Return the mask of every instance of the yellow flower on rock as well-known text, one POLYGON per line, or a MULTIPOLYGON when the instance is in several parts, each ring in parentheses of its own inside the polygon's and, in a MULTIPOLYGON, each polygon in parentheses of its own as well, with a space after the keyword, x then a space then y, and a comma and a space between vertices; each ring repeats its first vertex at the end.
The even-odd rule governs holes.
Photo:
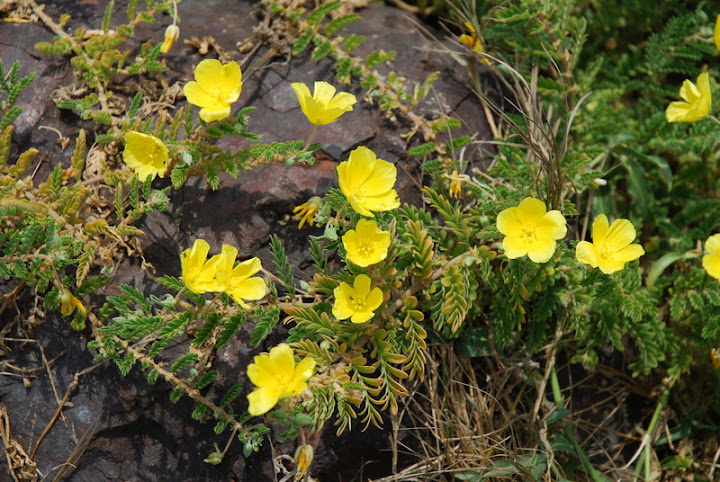
POLYGON ((608 274, 621 270, 627 262, 634 260, 645 254, 643 247, 639 244, 631 244, 636 236, 636 230, 630 221, 626 219, 616 219, 610 226, 606 216, 602 214, 595 219, 592 229, 592 243, 585 241, 580 241, 576 248, 576 259, 595 268, 599 267, 603 273, 608 274))
POLYGON ((361 146, 351 152, 348 160, 341 163, 337 168, 340 188, 342 192, 347 198, 354 210, 362 216, 373 217, 373 211, 387 211, 397 208, 400 204, 397 192, 393 189, 397 175, 396 167, 389 162, 378 158, 370 149, 361 146))
POLYGON ((545 203, 537 199, 527 197, 516 207, 507 208, 497 215, 497 229, 506 236, 502 241, 506 256, 510 259, 518 258, 527 254, 532 261, 538 263, 547 262, 552 256, 556 249, 556 240, 563 238, 567 234, 566 220, 558 210, 547 211, 545 203))
POLYGON ((697 85, 686 79, 683 83, 680 90, 680 97, 685 101, 675 101, 670 103, 666 110, 666 117, 668 122, 693 122, 701 120, 710 113, 712 100, 710 87, 709 74, 705 72, 700 74, 697 79, 697 85))
POLYGON ((201 109, 199 114, 201 119, 206 122, 221 120, 229 116, 231 111, 230 104, 238 100, 242 87, 242 74, 239 66, 234 60, 224 65, 216 59, 205 59, 198 64, 194 72, 195 81, 188 82, 183 89, 185 95, 189 103, 199 106, 201 109))
POLYGON ((314 217, 321 204, 322 200, 319 196, 313 196, 306 202, 293 208, 294 218, 300 220, 298 227, 300 230, 306 222, 311 227, 314 223, 314 217))
POLYGON ((703 256, 702 263, 703 267, 711 277, 720 280, 720 233, 710 236, 705 243, 705 250, 707 254, 703 256))
POLYGON ((184 250, 181 254, 182 278, 183 282, 188 289, 194 293, 199 294, 214 291, 222 291, 222 286, 215 277, 217 265, 221 261, 222 255, 215 255, 208 262, 206 260, 210 247, 208 243, 201 239, 196 239, 192 248, 184 250))
POLYGON ((342 237, 342 241, 347 253, 347 258, 356 265, 363 267, 378 263, 386 258, 391 241, 390 233, 380 229, 374 220, 361 219, 358 222, 355 230, 350 230, 342 237))
MULTIPOLYGON (((463 26, 470 31, 471 35, 463 34, 459 36, 459 41, 469 47, 473 52, 478 53, 485 53, 484 47, 482 42, 480 38, 477 34, 474 28, 470 23, 466 22, 463 26)), ((483 57, 481 62, 488 64, 490 63, 488 58, 483 57)))
POLYGON ((374 311, 383 303, 383 294, 381 289, 376 287, 371 290, 371 280, 367 275, 361 274, 354 279, 353 287, 344 282, 334 289, 335 303, 332 310, 333 315, 340 320, 350 318, 353 323, 363 323, 369 320, 375 315, 374 311))
POLYGON ((168 53, 174 43, 179 37, 179 28, 175 25, 169 25, 165 31, 163 44, 161 46, 160 53, 168 53))
POLYGON ((301 109, 311 124, 319 126, 328 124, 334 122, 344 113, 353 110, 352 106, 357 102, 356 97, 351 94, 342 92, 336 94, 336 88, 326 82, 320 81, 314 82, 314 91, 312 95, 306 85, 302 83, 292 83, 291 85, 298 99, 301 109))
POLYGON ((716 49, 720 51, 720 13, 718 16, 717 14, 713 35, 713 41, 716 47, 716 49))
POLYGON ((77 298, 68 290, 63 289, 59 296, 61 312, 62 316, 71 316, 76 308, 83 316, 86 314, 86 310, 84 306, 81 301, 77 298))
POLYGON ((252 276, 262 270, 261 261, 256 257, 244 261, 235 266, 234 265, 238 251, 235 247, 224 244, 217 263, 215 266, 215 279, 219 286, 218 291, 222 291, 226 293, 234 299, 236 303, 246 308, 249 306, 243 300, 258 300, 264 297, 267 292, 265 281, 261 278, 252 276))
POLYGON ((149 177, 153 179, 158 175, 163 178, 166 170, 169 157, 167 148, 163 142, 155 136, 133 131, 130 131, 125 134, 124 139, 126 144, 123 153, 123 159, 126 164, 134 170, 139 180, 144 181, 149 177))
POLYGON ((247 369, 247 375, 251 382, 258 387, 247 396, 249 403, 248 413, 254 416, 262 415, 272 409, 280 399, 297 396, 307 388, 307 381, 313 375, 316 364, 314 359, 307 357, 296 365, 292 348, 286 344, 281 344, 272 348, 268 354, 257 355, 247 369))

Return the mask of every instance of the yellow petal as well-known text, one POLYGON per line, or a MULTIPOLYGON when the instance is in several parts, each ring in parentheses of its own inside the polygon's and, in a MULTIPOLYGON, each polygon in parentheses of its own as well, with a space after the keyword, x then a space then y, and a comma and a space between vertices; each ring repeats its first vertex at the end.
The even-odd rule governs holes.
POLYGON ((346 161, 346 169, 347 185, 351 190, 355 190, 364 184, 373 172, 377 158, 371 150, 362 145, 351 152, 348 161, 346 161))
POLYGON ((350 295, 354 294, 354 290, 345 282, 341 282, 339 286, 334 289, 333 294, 334 292, 335 302, 332 311, 333 315, 339 320, 343 320, 351 317, 356 312, 349 306, 350 295))
POLYGON ((526 255, 528 252, 524 237, 520 236, 508 235, 502 241, 505 254, 508 259, 515 259, 526 255))
POLYGON ((517 214, 517 207, 512 207, 503 210, 498 214, 496 222, 498 230, 505 235, 519 235, 523 229, 523 225, 517 214))
POLYGON ((261 299, 267 294, 267 287, 265 282, 262 278, 256 277, 255 277, 238 281, 232 281, 226 291, 235 301, 242 305, 244 305, 241 300, 250 300, 252 301, 261 299))
POLYGON ((219 120, 221 120, 230 116, 231 110, 230 105, 222 105, 218 104, 211 107, 206 107, 202 108, 199 114, 201 119, 207 123, 219 120))
POLYGON ((364 193, 368 196, 383 195, 392 189, 396 181, 397 173, 396 167, 390 162, 380 159, 376 159, 370 177, 366 179, 364 186, 364 193))
POLYGON ((709 275, 714 278, 720 280, 720 256, 708 254, 702 257, 702 265, 709 275))
POLYGON ((620 250, 632 243, 636 236, 636 230, 630 221, 626 219, 616 219, 610 226, 603 243, 606 248, 615 252, 620 250))
POLYGON ((366 298, 366 306, 370 311, 374 311, 379 308, 383 301, 384 297, 382 290, 377 287, 372 290, 366 298))
POLYGON ((297 97, 301 108, 307 117, 306 106, 306 100, 312 97, 310 92, 308 88, 305 84, 301 83, 292 83, 291 86, 297 97))
POLYGON ((313 98, 325 107, 329 104, 336 91, 335 87, 328 83, 323 81, 316 81, 314 84, 314 91, 313 98))
POLYGON ((567 233, 566 221, 563 215, 557 210, 551 210, 544 215, 538 222, 536 226, 536 232, 539 237, 556 240, 564 238, 567 233))
POLYGON ((281 389, 275 386, 269 386, 256 389, 247 396, 249 402, 248 413, 252 416, 258 416, 266 413, 272 409, 276 405, 279 400, 281 389))
POLYGON ((686 116, 687 118, 690 106, 687 102, 675 101, 669 104, 665 112, 667 121, 671 123, 674 122, 680 122, 687 121, 686 116))
POLYGON ((351 322, 357 324, 364 323, 368 321, 373 318, 374 314, 374 312, 370 311, 366 311, 362 312, 356 312, 352 315, 351 320, 351 322))
POLYGON ((294 375, 290 383, 285 388, 284 394, 287 396, 296 396, 303 392, 307 387, 307 380, 314 374, 316 363, 314 359, 309 357, 306 357, 299 363, 295 369, 294 375))
POLYGON ((682 85, 679 93, 681 98, 688 102, 690 105, 697 101, 700 97, 700 92, 697 86, 690 81, 690 80, 685 79, 682 85))
POLYGON ((361 274, 355 278, 354 283, 354 288, 355 296, 361 299, 366 298, 370 292, 371 280, 367 275, 361 274))
POLYGON ((527 252, 529 258, 536 263, 546 263, 552 256, 556 249, 556 242, 553 240, 536 240, 529 248, 527 252))
POLYGON ((615 258, 619 261, 625 263, 637 259, 645 254, 644 248, 639 244, 632 244, 620 250, 615 254, 615 258))
POLYGON ((358 101, 355 96, 349 93, 341 92, 334 96, 327 106, 328 109, 335 109, 342 110, 343 112, 352 110, 352 106, 358 101))
POLYGON ((534 198, 527 197, 517 206, 517 215, 522 223, 529 225, 535 225, 546 212, 546 206, 544 202, 534 198))
POLYGON ((592 238, 595 243, 604 243, 608 232, 609 227, 609 223, 607 217, 603 214, 599 214, 593 223, 592 230, 592 238))
POLYGON ((194 81, 189 81, 183 88, 184 95, 189 103, 202 107, 206 106, 217 105, 218 100, 201 87, 199 83, 194 81))
POLYGON ((576 247, 576 259, 580 262, 585 264, 589 264, 591 267, 596 268, 598 267, 598 255, 594 245, 592 243, 585 241, 580 241, 576 247))
POLYGON ((720 255, 720 233, 711 236, 706 240, 705 245, 705 249, 708 254, 715 255, 720 255))

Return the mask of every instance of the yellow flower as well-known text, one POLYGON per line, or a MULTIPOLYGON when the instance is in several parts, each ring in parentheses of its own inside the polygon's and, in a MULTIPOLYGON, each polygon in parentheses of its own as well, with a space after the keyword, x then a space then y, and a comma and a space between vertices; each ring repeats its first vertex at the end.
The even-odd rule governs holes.
POLYGON ((344 113, 353 110, 352 107, 357 101, 355 96, 351 94, 343 92, 336 94, 336 88, 324 81, 316 81, 314 84, 314 92, 312 96, 307 86, 302 83, 292 83, 291 85, 298 99, 301 109, 311 124, 319 126, 328 124, 334 122, 344 113))
POLYGON ((250 415, 257 416, 266 413, 276 405, 280 399, 296 396, 303 392, 307 387, 307 381, 313 375, 316 364, 314 359, 306 357, 296 367, 293 349, 288 344, 281 344, 272 348, 269 353, 255 356, 253 363, 248 366, 247 375, 251 382, 258 387, 247 396, 249 403, 248 411, 250 415))
POLYGON ((186 249, 181 255, 182 279, 186 287, 194 293, 199 294, 214 291, 222 291, 222 286, 215 277, 217 266, 223 255, 215 255, 208 262, 206 260, 210 247, 208 243, 201 239, 196 239, 191 249, 186 249))
POLYGON ((720 13, 716 18, 716 20, 713 35, 713 41, 716 47, 716 49, 720 51, 720 13))
POLYGON ((215 279, 219 285, 217 291, 222 291, 226 293, 234 299, 236 303, 246 308, 250 307, 243 300, 258 300, 264 297, 267 292, 267 288, 264 279, 257 277, 252 277, 262 269, 261 262, 257 257, 244 261, 235 266, 234 265, 238 251, 235 247, 224 244, 220 255, 215 267, 215 279))
POLYGON ((547 262, 552 256, 556 249, 556 240, 563 238, 567 232, 566 221, 562 214, 557 210, 546 211, 545 203, 537 199, 527 197, 516 207, 507 208, 497 215, 497 228, 506 237, 502 240, 506 256, 510 259, 518 258, 527 254, 532 261, 538 263, 547 262))
MULTIPOLYGON (((474 28, 470 23, 466 22, 463 26, 471 32, 471 35, 463 34, 459 36, 459 41, 469 47, 473 52, 478 53, 485 53, 484 47, 480 38, 477 34, 474 28)), ((484 63, 488 64, 490 63, 488 58, 484 57, 480 60, 484 63)))
POLYGON ((210 122, 223 119, 230 115, 230 104, 238 100, 242 87, 242 74, 239 66, 234 60, 224 65, 216 59, 205 59, 198 64, 194 72, 195 81, 188 82, 183 89, 185 95, 189 103, 199 106, 201 109, 199 114, 201 119, 206 122, 210 122))
POLYGON ((355 230, 350 230, 342 237, 342 241, 347 253, 347 258, 356 265, 363 267, 378 263, 386 258, 391 240, 390 233, 385 231, 380 230, 376 222, 372 220, 360 219, 355 230))
POLYGON ((352 323, 363 323, 371 319, 375 315, 374 311, 380 306, 383 301, 383 294, 380 288, 376 288, 370 289, 371 281, 367 275, 361 274, 354 279, 353 288, 344 282, 334 289, 335 303, 332 310, 333 315, 340 320, 351 318, 352 323))
POLYGON ((603 273, 608 274, 621 270, 627 262, 634 260, 645 254, 643 247, 639 244, 631 244, 636 236, 636 231, 631 222, 625 219, 617 219, 609 226, 607 216, 601 214, 595 219, 592 229, 592 243, 585 241, 580 241, 576 248, 576 259, 595 268, 599 267, 603 273))
POLYGON ((128 166, 135 170, 136 175, 141 181, 145 181, 149 177, 153 179, 158 175, 163 178, 166 170, 169 156, 167 148, 161 140, 151 135, 133 131, 128 131, 124 137, 126 144, 123 153, 123 159, 128 166))
POLYGON ((321 204, 322 200, 319 196, 313 196, 306 202, 298 206, 293 209, 293 218, 300 220, 298 227, 300 230, 306 222, 311 227, 314 223, 314 217, 321 204))
POLYGON ((170 50, 174 43, 179 37, 179 28, 175 25, 170 25, 165 29, 164 40, 160 50, 161 53, 166 53, 170 50))
POLYGON ((720 280, 720 233, 710 236, 705 243, 705 249, 707 254, 703 256, 702 263, 703 267, 711 277, 720 280))
POLYGON ((64 289, 63 288, 59 296, 59 300, 61 305, 61 314, 64 316, 71 316, 76 308, 83 316, 86 314, 86 310, 84 306, 81 301, 77 298, 68 290, 64 289))
POLYGON ((356 212, 362 216, 373 217, 372 211, 387 211, 397 208, 400 204, 397 193, 393 188, 397 175, 397 171, 394 165, 382 159, 377 159, 375 154, 368 148, 361 146, 351 152, 348 160, 341 163, 337 168, 340 188, 356 212))
POLYGON ((697 79, 697 85, 686 79, 682 84, 679 95, 684 101, 675 101, 670 103, 666 110, 666 117, 668 122, 692 122, 699 121, 710 113, 712 99, 711 94, 709 78, 709 74, 705 72, 700 74, 697 79))

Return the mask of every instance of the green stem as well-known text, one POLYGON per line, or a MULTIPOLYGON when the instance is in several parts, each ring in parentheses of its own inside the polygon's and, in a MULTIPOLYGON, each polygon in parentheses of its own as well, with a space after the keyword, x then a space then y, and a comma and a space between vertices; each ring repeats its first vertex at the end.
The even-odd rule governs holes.
MULTIPOLYGON (((565 427, 563 431, 566 439, 573 447, 578 457, 579 457, 586 472, 594 482, 603 482, 603 478, 601 476, 594 468, 592 464, 582 448, 575 438, 569 427, 565 427)), ((553 367, 550 374, 550 382, 555 404, 559 408, 564 406, 564 404, 556 369, 557 368, 553 367)))
POLYGON ((317 125, 315 125, 313 130, 305 145, 304 150, 307 151, 307 150, 312 143, 313 141, 319 126, 317 125))
POLYGON ((636 467, 634 480, 636 481, 642 470, 644 472, 643 476, 644 480, 650 480, 651 464, 651 447, 652 443, 660 416, 669 398, 670 392, 670 386, 663 391, 647 430, 647 435, 649 439, 646 444, 643 451, 638 460, 638 463, 636 467))

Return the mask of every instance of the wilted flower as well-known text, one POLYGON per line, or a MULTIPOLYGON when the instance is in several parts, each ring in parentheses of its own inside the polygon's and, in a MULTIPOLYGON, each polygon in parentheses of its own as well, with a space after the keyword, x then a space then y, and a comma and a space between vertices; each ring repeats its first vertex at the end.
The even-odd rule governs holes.
POLYGON ((163 44, 161 46, 160 52, 165 53, 169 52, 174 43, 179 37, 180 32, 178 26, 173 24, 168 26, 165 31, 163 44))
POLYGON ((356 212, 362 216, 373 217, 372 211, 387 211, 397 208, 400 204, 397 193, 393 188, 397 175, 397 171, 394 165, 382 159, 377 159, 375 154, 368 148, 361 146, 351 152, 348 160, 341 163, 337 168, 340 188, 356 212))
POLYGON ((210 247, 208 243, 201 239, 196 239, 191 249, 187 249, 181 253, 182 278, 183 282, 188 289, 194 293, 199 294, 214 291, 222 291, 222 286, 215 277, 217 264, 221 261, 222 255, 215 255, 208 262, 206 260, 210 247))
POLYGON ((261 262, 257 257, 244 261, 235 266, 234 265, 238 251, 235 247, 224 244, 222 250, 215 268, 215 279, 219 285, 218 291, 223 291, 233 298, 235 302, 246 308, 249 306, 243 300, 258 300, 264 297, 267 291, 266 283, 262 278, 252 277, 262 269, 261 262))
POLYGON ((450 181, 449 188, 448 188, 450 196, 459 199, 463 198, 463 185, 468 182, 470 182, 470 177, 465 174, 459 174, 457 170, 455 170, 450 174, 443 174, 443 177, 450 181))
POLYGON ((710 236, 705 243, 705 250, 707 254, 703 256, 702 263, 703 267, 711 277, 720 280, 720 233, 710 236))
POLYGON ((169 157, 167 148, 163 142, 158 138, 151 135, 133 131, 130 131, 125 134, 124 139, 126 144, 123 153, 123 159, 126 164, 134 170, 139 180, 144 181, 149 177, 153 179, 158 175, 163 178, 166 170, 169 157))
POLYGON ((545 203, 537 199, 527 197, 516 207, 507 208, 497 215, 497 229, 506 236, 502 241, 506 256, 510 259, 518 258, 527 254, 532 261, 538 263, 547 262, 552 256, 556 249, 556 240, 563 238, 567 232, 566 221, 562 214, 557 210, 546 211, 545 203))
MULTIPOLYGON (((470 23, 466 22, 464 25, 467 30, 471 33, 470 35, 464 34, 460 35, 459 41, 469 47, 473 52, 478 53, 485 53, 484 47, 482 42, 480 38, 477 34, 474 28, 470 23)), ((484 63, 489 64, 489 58, 483 57, 481 61, 484 63)))
POLYGON ((81 301, 77 298, 68 290, 63 288, 60 293, 59 297, 61 312, 62 316, 71 316, 75 309, 76 309, 85 316, 86 310, 84 306, 81 301))
POLYGON ((253 363, 247 367, 247 375, 251 382, 258 387, 247 396, 249 403, 248 411, 250 415, 257 416, 266 413, 276 405, 280 399, 296 396, 303 392, 307 387, 307 381, 313 375, 316 364, 315 360, 309 357, 304 358, 296 367, 293 349, 288 345, 283 343, 272 348, 269 353, 255 356, 253 363))
POLYGON ((366 267, 379 262, 386 258, 391 240, 390 233, 386 231, 382 231, 374 220, 361 219, 358 222, 355 230, 349 230, 342 238, 343 244, 347 252, 347 258, 355 264, 361 267, 366 267))
POLYGON ((291 85, 298 99, 301 108, 310 123, 318 126, 328 124, 334 122, 344 113, 352 110, 352 107, 357 101, 355 96, 351 94, 342 92, 336 94, 336 88, 326 82, 320 81, 314 82, 314 91, 312 96, 306 84, 300 83, 292 83, 291 85))
POLYGON ((383 294, 381 289, 376 287, 370 290, 371 280, 367 275, 361 274, 354 279, 353 288, 344 282, 334 289, 335 303, 332 310, 333 315, 340 320, 351 318, 352 323, 363 323, 371 319, 375 315, 374 311, 380 306, 383 301, 383 294))
POLYGON ((666 117, 668 122, 692 122, 699 121, 710 113, 712 99, 711 94, 709 78, 709 74, 706 72, 700 74, 697 79, 697 85, 686 79, 683 83, 680 90, 680 96, 684 101, 675 101, 670 103, 666 110, 666 117))
POLYGON ((592 229, 592 243, 585 241, 580 241, 576 248, 576 259, 595 268, 599 267, 603 273, 608 274, 621 270, 627 262, 634 260, 645 254, 643 247, 639 244, 631 244, 636 236, 636 230, 628 219, 616 219, 610 226, 606 216, 602 214, 595 219, 592 229))
POLYGON ((297 473, 294 480, 302 480, 304 476, 305 476, 314 457, 314 450, 312 446, 307 444, 303 444, 296 449, 294 458, 297 466, 297 473))
POLYGON ((716 370, 720 368, 720 350, 714 348, 712 349, 711 350, 711 359, 714 369, 716 370))
POLYGON ((322 200, 319 196, 313 196, 306 202, 293 208, 294 218, 300 220, 298 228, 302 228, 306 222, 311 227, 314 223, 314 217, 321 204, 322 200))
POLYGON ((195 81, 188 82, 183 89, 188 102, 201 107, 200 118, 206 122, 210 122, 223 119, 230 115, 230 104, 238 100, 242 87, 242 74, 239 66, 234 60, 224 65, 216 59, 205 59, 198 64, 194 72, 195 81))

